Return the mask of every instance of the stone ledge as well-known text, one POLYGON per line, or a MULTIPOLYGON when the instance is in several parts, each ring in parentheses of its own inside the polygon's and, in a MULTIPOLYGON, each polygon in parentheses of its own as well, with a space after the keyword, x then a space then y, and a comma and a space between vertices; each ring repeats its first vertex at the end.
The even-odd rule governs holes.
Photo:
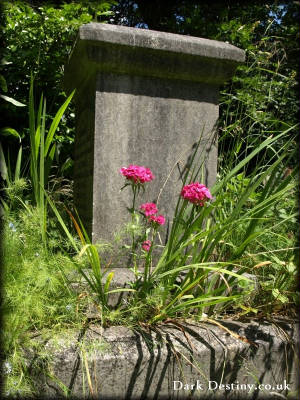
POLYGON ((237 66, 245 60, 245 51, 229 44, 213 40, 142 29, 96 23, 90 23, 80 27, 78 36, 75 45, 65 69, 65 87, 68 93, 75 88, 81 91, 90 80, 94 78, 97 72, 101 72, 153 77, 167 79, 183 80, 218 85, 231 78, 237 66))
MULTIPOLYGON (((53 374, 71 390, 71 398, 87 398, 90 390, 87 380, 87 367, 93 393, 90 397, 105 399, 215 399, 236 399, 283 398, 296 399, 299 388, 299 361, 298 356, 299 344, 298 325, 284 322, 274 324, 253 322, 249 324, 226 320, 221 322, 227 329, 252 341, 253 346, 235 338, 225 330, 217 326, 205 323, 191 324, 184 324, 184 331, 167 323, 147 332, 132 331, 125 327, 113 327, 106 329, 92 324, 84 333, 66 334, 57 340, 51 340, 45 345, 52 357, 51 369, 53 374), (221 382, 225 384, 253 385, 251 390, 235 387, 225 393, 224 389, 210 389, 221 382), (276 387, 265 391, 254 390, 258 383, 276 387), (276 385, 289 384, 290 391, 277 389, 276 385), (182 389, 174 391, 174 381, 182 382, 182 389), (197 389, 196 382, 203 387, 197 389)), ((40 391, 48 397, 56 398, 60 396, 61 392, 57 384, 45 376, 35 374, 35 369, 31 366, 32 376, 40 391)), ((34 359, 34 352, 28 350, 28 360, 34 359)))
POLYGON ((242 50, 230 44, 218 41, 196 37, 144 29, 107 24, 95 23, 89 23, 80 27, 79 32, 79 40, 91 41, 93 42, 115 44, 126 46, 180 53, 184 55, 190 54, 191 55, 217 59, 235 61, 240 63, 245 61, 245 52, 242 50))

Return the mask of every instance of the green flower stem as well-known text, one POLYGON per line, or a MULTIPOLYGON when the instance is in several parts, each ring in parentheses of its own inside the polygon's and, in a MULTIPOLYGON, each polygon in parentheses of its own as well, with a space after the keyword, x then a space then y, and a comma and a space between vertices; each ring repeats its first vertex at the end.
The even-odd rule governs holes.
POLYGON ((151 246, 147 255, 145 264, 144 275, 144 285, 149 280, 150 276, 151 269, 152 263, 152 251, 154 246, 154 242, 157 232, 158 227, 154 227, 156 228, 153 228, 151 238, 151 246))
POLYGON ((133 198, 132 213, 136 212, 135 211, 135 204, 137 192, 137 188, 138 189, 136 184, 133 184, 132 186, 133 194, 133 198))
MULTIPOLYGON (((135 275, 137 276, 136 254, 135 251, 136 247, 134 230, 133 228, 132 233, 132 248, 133 266, 135 275)), ((137 192, 138 192, 138 188, 136 184, 132 184, 133 196, 132 210, 131 213, 132 225, 134 225, 134 224, 135 204, 137 192)))
POLYGON ((147 255, 145 264, 144 273, 144 285, 145 287, 147 280, 148 282, 148 274, 150 263, 150 259, 152 251, 153 243, 151 243, 151 246, 147 255))

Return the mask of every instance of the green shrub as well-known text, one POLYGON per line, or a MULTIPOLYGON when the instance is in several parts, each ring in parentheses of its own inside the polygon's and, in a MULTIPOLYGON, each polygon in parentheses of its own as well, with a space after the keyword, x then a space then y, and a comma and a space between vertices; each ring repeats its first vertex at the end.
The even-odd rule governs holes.
MULTIPOLYGON (((74 1, 68 4, 65 3, 58 7, 53 5, 49 2, 44 2, 39 6, 30 5, 27 1, 12 2, 8 1, 3 2, 2 30, 4 45, 2 56, 6 63, 1 67, 6 80, 8 94, 27 105, 31 74, 35 77, 36 84, 35 89, 37 97, 40 97, 43 91, 48 102, 48 111, 50 115, 64 102, 65 96, 62 82, 64 67, 75 40, 80 25, 94 21, 105 22, 110 14, 109 10, 113 1, 107 0, 105 1, 89 2, 85 1, 79 2, 74 1)), ((59 150, 64 152, 63 161, 67 158, 74 139, 74 110, 72 106, 66 113, 55 138, 55 142, 60 144, 59 150)), ((21 132, 25 137, 29 136, 26 112, 21 112, 10 105, 5 105, 5 126, 10 126, 21 132)))

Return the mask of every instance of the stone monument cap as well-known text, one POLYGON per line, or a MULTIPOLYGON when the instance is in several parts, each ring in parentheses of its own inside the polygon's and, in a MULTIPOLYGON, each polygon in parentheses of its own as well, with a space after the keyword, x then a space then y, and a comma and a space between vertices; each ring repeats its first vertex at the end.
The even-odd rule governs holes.
POLYGON ((88 23, 80 27, 79 32, 79 36, 80 40, 85 40, 115 44, 159 50, 212 58, 234 60, 238 62, 244 62, 244 51, 230 44, 208 39, 190 36, 137 28, 99 23, 88 23))
POLYGON ((95 72, 104 72, 156 77, 161 78, 194 81, 218 85, 231 78, 237 66, 245 60, 245 51, 227 43, 202 38, 130 27, 99 23, 88 23, 80 27, 78 37, 66 68, 65 81, 65 86, 68 92, 77 86, 77 91, 95 72))

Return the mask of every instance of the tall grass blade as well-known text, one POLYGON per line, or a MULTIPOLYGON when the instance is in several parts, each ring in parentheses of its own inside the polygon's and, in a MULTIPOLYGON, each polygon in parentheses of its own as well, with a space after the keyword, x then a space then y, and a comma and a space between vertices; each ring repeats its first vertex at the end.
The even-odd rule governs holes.
POLYGON ((0 171, 1 175, 5 181, 8 177, 7 165, 6 163, 2 146, 1 141, 0 144, 0 171))
POLYGON ((54 142, 47 156, 44 160, 44 173, 45 179, 44 184, 46 188, 47 185, 51 167, 52 166, 55 154, 56 146, 54 142))
POLYGON ((60 214, 56 207, 46 192, 44 192, 48 202, 52 210, 56 216, 61 226, 73 247, 76 252, 79 253, 79 249, 72 235, 69 231, 63 220, 63 219, 60 214))
POLYGON ((34 79, 31 77, 29 96, 29 119, 30 141, 30 150, 31 154, 30 159, 30 167, 31 179, 34 195, 35 200, 37 205, 39 205, 39 185, 38 178, 37 155, 36 140, 35 117, 34 98, 33 89, 33 85, 34 79))
POLYGON ((214 186, 211 191, 212 195, 216 195, 233 176, 237 174, 237 172, 241 170, 244 166, 248 164, 251 159, 252 159, 259 153, 267 147, 268 147, 277 140, 285 135, 290 131, 294 129, 297 125, 294 126, 284 131, 280 134, 274 137, 269 138, 265 140, 258 146, 246 157, 241 161, 226 175, 224 179, 215 185, 214 186))
POLYGON ((44 181, 44 149, 45 127, 45 122, 46 104, 46 100, 44 100, 43 109, 43 113, 41 118, 40 137, 40 142, 39 147, 40 151, 39 170, 40 168, 39 185, 40 192, 39 196, 40 202, 39 206, 41 215, 42 227, 41 225, 42 231, 42 238, 44 243, 46 243, 46 212, 45 207, 44 186, 45 188, 44 181))
POLYGON ((43 95, 42 93, 40 100, 38 111, 36 119, 35 141, 35 145, 36 151, 35 155, 36 159, 38 159, 40 144, 41 126, 42 119, 43 105, 45 106, 45 104, 43 101, 43 95))
POLYGON ((45 146, 45 156, 49 155, 48 154, 49 149, 52 143, 55 132, 64 113, 69 104, 73 97, 75 92, 75 90, 73 90, 71 94, 60 108, 54 118, 52 122, 46 139, 45 146))
POLYGON ((21 169, 22 155, 22 146, 20 146, 18 153, 16 164, 15 171, 15 173, 14 177, 15 181, 19 179, 20 179, 21 174, 20 173, 21 169))

